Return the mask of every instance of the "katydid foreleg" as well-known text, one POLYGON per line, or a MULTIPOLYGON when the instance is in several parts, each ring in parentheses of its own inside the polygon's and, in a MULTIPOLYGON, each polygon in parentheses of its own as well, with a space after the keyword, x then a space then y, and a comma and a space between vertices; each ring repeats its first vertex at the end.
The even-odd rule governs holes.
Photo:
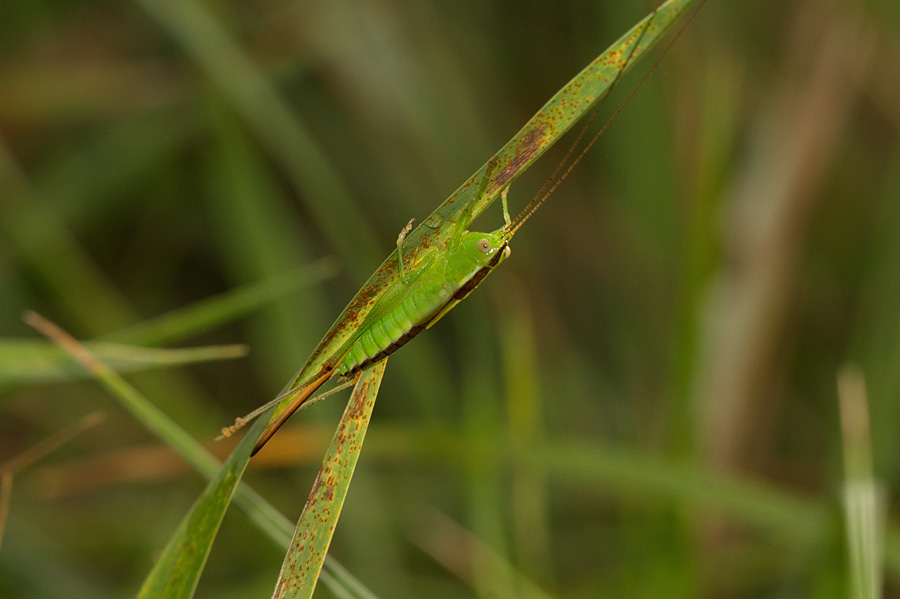
POLYGON ((407 279, 404 267, 403 258, 403 250, 402 245, 406 236, 412 228, 415 218, 411 218, 407 225, 403 228, 398 236, 396 244, 397 246, 397 253, 400 276, 403 282, 407 282, 407 279))

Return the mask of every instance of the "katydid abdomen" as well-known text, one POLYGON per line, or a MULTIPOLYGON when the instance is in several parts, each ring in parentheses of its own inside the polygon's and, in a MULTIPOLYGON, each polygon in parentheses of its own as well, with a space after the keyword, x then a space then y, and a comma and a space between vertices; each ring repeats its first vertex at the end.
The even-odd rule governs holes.
POLYGON ((417 335, 434 312, 436 301, 441 306, 445 305, 450 298, 454 290, 435 277, 425 277, 429 280, 419 281, 415 288, 396 306, 377 317, 351 346, 336 369, 341 376, 350 376, 389 355, 417 335))
POLYGON ((503 228, 492 233, 467 232, 451 247, 418 266, 399 287, 383 295, 372 308, 355 334, 337 353, 339 360, 336 365, 324 368, 306 383, 301 383, 295 396, 269 425, 253 450, 254 455, 293 413, 320 387, 336 373, 345 377, 349 377, 393 353, 423 330, 431 326, 471 292, 509 253, 507 229, 503 228))
POLYGON ((396 298, 386 298, 385 305, 378 302, 364 321, 359 338, 354 341, 336 369, 342 376, 349 376, 388 356, 438 320, 477 286, 485 276, 509 254, 508 245, 501 231, 489 234, 467 232, 461 239, 458 250, 446 252, 436 257, 409 281, 406 289, 396 298))

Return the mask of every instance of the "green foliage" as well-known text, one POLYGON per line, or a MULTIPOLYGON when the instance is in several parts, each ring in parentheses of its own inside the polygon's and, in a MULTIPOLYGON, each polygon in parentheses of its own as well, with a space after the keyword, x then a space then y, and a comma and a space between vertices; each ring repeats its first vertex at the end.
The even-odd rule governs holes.
MULTIPOLYGON (((891 499, 900 474, 898 121, 884 61, 898 42, 896 3, 709 3, 613 125, 545 207, 515 238, 512 257, 471 298, 393 358, 330 552, 352 573, 316 596, 364 596, 354 578, 380 596, 846 597, 858 579, 880 571, 866 513, 851 525, 851 553, 840 520, 845 487, 835 376, 843 362, 855 362, 865 375, 871 414, 871 488, 886 489, 887 518, 884 574, 893 588, 900 578, 900 544, 891 499)), ((207 442, 235 417, 272 397, 308 355, 345 303, 388 254, 400 229, 414 215, 419 223, 514 134, 561 85, 649 10, 644 2, 0 3, 0 328, 10 347, 33 334, 19 316, 36 309, 83 340, 179 347, 248 344, 249 358, 124 374, 180 437, 164 445, 205 461, 206 475, 226 477, 241 509, 222 514, 231 490, 224 492, 207 537, 221 521, 196 597, 261 597, 271 593, 283 552, 345 400, 334 399, 304 411, 250 464, 248 479, 260 496, 234 483, 238 470, 217 470, 232 448, 207 442), (219 295, 224 303, 163 325, 157 316, 219 295), (343 273, 335 281, 299 271, 332 255, 343 273)), ((2 380, 14 383, 0 398, 2 463, 103 406, 108 418, 14 475, 0 561, 0 596, 133 597, 206 483, 158 445, 162 429, 149 429, 93 382, 31 383, 21 376, 23 352, 3 360, 2 380)), ((514 212, 532 196, 563 154, 552 149, 511 186, 514 212)), ((650 61, 641 61, 600 112, 605 121, 638 81, 650 61)), ((76 372, 43 346, 55 376, 76 372)), ((491 206, 477 227, 491 230, 502 222, 491 206)))

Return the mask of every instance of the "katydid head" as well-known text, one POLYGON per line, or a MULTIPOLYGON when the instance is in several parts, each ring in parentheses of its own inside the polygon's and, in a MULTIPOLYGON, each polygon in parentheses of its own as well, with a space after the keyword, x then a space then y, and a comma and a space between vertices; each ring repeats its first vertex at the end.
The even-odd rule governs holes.
POLYGON ((491 233, 473 232, 466 232, 461 241, 461 247, 463 252, 482 267, 490 265, 492 266, 500 263, 512 253, 502 229, 491 233))

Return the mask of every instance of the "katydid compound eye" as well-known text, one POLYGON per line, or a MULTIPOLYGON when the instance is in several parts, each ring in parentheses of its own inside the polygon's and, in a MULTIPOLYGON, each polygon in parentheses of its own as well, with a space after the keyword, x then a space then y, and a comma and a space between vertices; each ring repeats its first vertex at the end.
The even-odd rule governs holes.
POLYGON ((488 253, 492 248, 490 243, 487 239, 483 238, 478 241, 477 247, 479 251, 483 253, 488 253))

